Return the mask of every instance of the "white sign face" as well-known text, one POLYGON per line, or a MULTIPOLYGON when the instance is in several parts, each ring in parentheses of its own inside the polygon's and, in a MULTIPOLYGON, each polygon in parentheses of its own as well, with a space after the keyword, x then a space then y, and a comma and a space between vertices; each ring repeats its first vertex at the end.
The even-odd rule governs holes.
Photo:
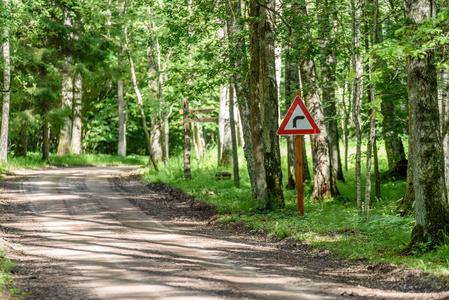
POLYGON ((319 134, 320 131, 312 117, 302 101, 298 94, 290 107, 288 111, 277 132, 278 135, 296 135, 315 134, 319 134))
POLYGON ((301 129, 305 130, 309 130, 313 129, 313 128, 309 121, 306 117, 304 113, 299 105, 297 105, 293 113, 287 123, 285 127, 285 130, 301 130, 301 129))

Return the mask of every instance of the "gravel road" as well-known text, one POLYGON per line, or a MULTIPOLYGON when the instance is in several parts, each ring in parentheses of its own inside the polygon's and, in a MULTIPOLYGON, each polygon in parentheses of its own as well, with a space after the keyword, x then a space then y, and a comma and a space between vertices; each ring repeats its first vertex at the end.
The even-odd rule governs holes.
MULTIPOLYGON (((280 243, 270 243, 252 238, 233 237, 233 231, 207 226, 213 219, 214 209, 164 185, 145 185, 135 176, 128 177, 138 167, 90 167, 56 168, 33 171, 22 171, 6 177, 2 187, 1 211, 2 243, 17 264, 14 275, 19 288, 26 293, 24 299, 281 299, 445 299, 449 293, 438 291, 418 280, 424 276, 418 272, 411 272, 408 281, 403 271, 381 270, 372 265, 355 265, 349 268, 347 263, 335 260, 325 253, 311 253, 309 257, 301 256, 301 244, 283 250, 280 243), (369 283, 376 275, 380 275, 377 286, 369 283), (406 289, 407 284, 416 285, 406 289)), ((430 282, 441 287, 442 282, 430 282)))

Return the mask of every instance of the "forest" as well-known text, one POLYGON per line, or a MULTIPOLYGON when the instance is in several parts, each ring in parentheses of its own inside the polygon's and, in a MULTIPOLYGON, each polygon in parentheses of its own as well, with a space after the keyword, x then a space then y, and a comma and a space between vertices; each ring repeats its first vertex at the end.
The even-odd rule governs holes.
POLYGON ((343 199, 338 184, 347 181, 353 182, 350 202, 361 216, 368 216, 373 205, 382 199, 381 180, 405 180, 404 196, 395 204, 394 215, 414 216, 414 225, 410 237, 409 250, 424 244, 432 248, 448 242, 449 206, 448 200, 449 174, 449 4, 446 0, 232 0, 112 0, 104 1, 82 0, 1 0, 0 5, 1 78, 0 91, 2 107, 0 149, 0 159, 5 164, 16 158, 38 153, 41 160, 51 163, 51 158, 82 154, 145 155, 149 173, 168 168, 174 158, 182 169, 178 176, 187 182, 193 178, 192 168, 201 168, 213 153, 215 166, 221 175, 232 173, 235 186, 240 187, 240 177, 248 178, 248 188, 257 211, 274 211, 286 207, 286 193, 296 188, 295 136, 279 137, 276 132, 297 91, 320 129, 321 134, 307 136, 303 145, 304 180, 310 182, 310 199, 317 202, 334 197, 343 199), (386 170, 379 170, 379 152, 385 153, 386 170))

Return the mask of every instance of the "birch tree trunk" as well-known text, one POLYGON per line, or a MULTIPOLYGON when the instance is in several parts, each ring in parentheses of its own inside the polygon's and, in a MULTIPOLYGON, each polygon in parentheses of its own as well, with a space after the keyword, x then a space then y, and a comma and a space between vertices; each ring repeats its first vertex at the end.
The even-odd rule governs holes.
POLYGON ((353 71, 356 76, 353 83, 353 102, 352 107, 353 119, 356 129, 357 144, 356 149, 355 181, 356 183, 356 197, 358 213, 361 214, 362 212, 361 165, 361 143, 362 135, 361 112, 361 101, 363 85, 363 74, 362 57, 360 53, 362 35, 361 34, 361 19, 364 0, 355 0, 351 0, 352 18, 352 59, 353 71))
POLYGON ((240 188, 239 164, 238 155, 237 139, 236 132, 236 128, 234 118, 234 87, 231 83, 229 97, 230 119, 231 135, 232 149, 233 171, 234 181, 234 185, 235 187, 240 188))
MULTIPOLYGON (((72 104, 73 98, 73 78, 72 61, 73 59, 72 54, 69 49, 66 49, 66 52, 64 56, 64 63, 61 74, 62 76, 62 108, 70 110, 72 116, 73 108, 72 104)), ((71 150, 72 128, 72 119, 69 115, 64 118, 64 124, 60 131, 57 155, 61 156, 65 155, 70 154, 71 150)), ((73 27, 72 26, 72 21, 69 10, 65 10, 64 15, 64 25, 69 28, 73 27)), ((73 33, 71 33, 66 37, 70 41, 73 37, 73 33)))
POLYGON ((262 138, 262 126, 261 117, 262 119, 261 108, 262 104, 260 98, 261 92, 260 79, 260 55, 261 49, 259 34, 259 20, 262 9, 257 0, 250 0, 250 86, 250 106, 252 137, 255 171, 256 193, 256 197, 259 207, 265 209, 268 195, 266 176, 264 161, 264 154, 262 138))
MULTIPOLYGON (((8 162, 7 161, 9 133, 10 101, 10 85, 11 81, 10 72, 10 54, 9 29, 5 28, 4 32, 4 36, 6 40, 3 44, 3 57, 5 62, 5 66, 3 71, 4 83, 3 87, 4 91, 3 96, 2 119, 1 123, 0 142, 0 161, 8 162)), ((10 1, 4 0, 7 5, 10 1)))
POLYGON ((320 25, 321 49, 320 63, 321 67, 322 87, 322 99, 324 106, 324 111, 329 141, 329 150, 331 170, 331 187, 333 191, 332 194, 338 194, 337 183, 338 173, 343 179, 343 175, 339 164, 339 144, 337 122, 337 113, 335 95, 335 89, 336 79, 335 75, 336 61, 336 57, 333 49, 331 21, 330 18, 330 13, 334 3, 332 0, 319 0, 320 11, 319 20, 320 25))
POLYGON ((138 101, 138 105, 141 116, 142 123, 143 127, 148 150, 149 154, 149 163, 151 163, 156 171, 158 171, 158 168, 153 156, 151 144, 151 140, 147 125, 145 113, 143 107, 143 99, 139 88, 137 82, 134 65, 129 46, 129 40, 127 32, 127 28, 125 28, 126 53, 129 61, 132 80, 135 92, 137 96, 138 101))
MULTIPOLYGON (((295 55, 290 55, 290 49, 286 49, 285 70, 285 91, 286 101, 285 106, 288 111, 291 103, 295 96, 295 92, 299 90, 299 79, 298 62, 295 55)), ((292 190, 296 188, 296 147, 295 136, 287 136, 287 158, 288 162, 287 167, 287 174, 288 178, 286 188, 288 190, 292 190)), ((293 48, 298 47, 294 44, 293 48)))
MULTIPOLYGON (((408 77, 408 93, 411 112, 412 133, 413 147, 413 185, 415 193, 415 225, 412 231, 410 246, 412 247, 417 243, 431 241, 433 245, 444 241, 444 235, 449 233, 447 226, 449 222, 449 208, 444 173, 444 159, 441 135, 439 131, 439 119, 437 87, 437 77, 435 63, 435 54, 434 49, 428 49, 424 57, 407 57, 408 77)), ((406 15, 417 28, 423 19, 435 16, 435 0, 405 0, 404 5, 406 15)))
POLYGON ((273 209, 285 206, 282 182, 282 175, 279 144, 279 138, 276 133, 279 126, 279 113, 276 78, 275 47, 275 13, 275 0, 266 0, 264 3, 266 7, 261 7, 259 11, 259 17, 260 19, 258 29, 260 42, 259 55, 259 72, 260 92, 259 96, 262 103, 261 107, 262 129, 263 154, 268 196, 266 204, 266 208, 273 209))
POLYGON ((442 76, 442 81, 441 79, 442 87, 442 102, 444 103, 442 112, 443 122, 442 130, 443 138, 443 146, 445 162, 445 177, 446 187, 449 195, 449 71, 444 69, 442 76))
POLYGON ((229 85, 222 85, 220 88, 220 104, 218 125, 219 127, 219 166, 222 166, 226 168, 230 168, 232 161, 232 143, 231 134, 230 117, 229 110, 230 112, 229 103, 229 85))
POLYGON ((331 188, 331 171, 329 151, 328 138, 318 87, 318 81, 315 68, 315 64, 312 60, 300 61, 300 68, 301 80, 303 84, 303 98, 308 109, 321 132, 319 135, 310 135, 312 149, 314 172, 314 188, 312 198, 319 199, 329 196, 337 195, 338 191, 331 188))
MULTIPOLYGON (((365 189, 364 212, 365 214, 369 214, 369 210, 371 197, 371 187, 372 151, 374 147, 375 136, 376 114, 376 107, 372 106, 370 110, 370 119, 369 136, 367 145, 366 158, 366 178, 365 189)), ((366 73, 369 74, 368 77, 371 81, 367 92, 368 94, 368 103, 373 103, 375 99, 375 91, 376 85, 373 81, 372 75, 375 71, 375 66, 373 63, 369 63, 366 67, 367 68, 366 73)), ((373 46, 377 44, 378 1, 379 0, 374 0, 373 25, 371 29, 372 33, 372 42, 373 46)), ((367 13, 365 11, 365 44, 366 52, 369 53, 369 30, 367 13)), ((364 4, 367 6, 367 3, 364 4)), ((374 60, 375 58, 371 58, 374 60)))
POLYGON ((255 198, 257 193, 256 182, 256 178, 254 157, 252 137, 250 106, 250 91, 247 76, 249 65, 246 51, 245 38, 238 38, 237 34, 244 30, 242 12, 246 9, 242 9, 243 1, 234 1, 232 16, 236 17, 231 19, 232 22, 229 26, 230 33, 229 36, 233 43, 235 50, 232 61, 236 70, 233 75, 234 85, 239 110, 244 142, 243 148, 245 157, 247 164, 248 173, 250 180, 252 194, 255 198))
POLYGON ((184 97, 183 102, 183 109, 185 113, 184 112, 183 118, 184 140, 184 176, 185 180, 191 180, 191 163, 190 157, 191 159, 191 144, 190 142, 191 138, 191 134, 189 121, 189 117, 188 110, 189 112, 188 99, 184 97))
MULTIPOLYGON (((125 107, 123 91, 123 82, 120 76, 117 83, 118 97, 118 106, 119 128, 119 133, 118 152, 118 156, 126 157, 127 148, 126 143, 126 128, 125 107)), ((122 56, 122 47, 118 47, 118 67, 120 70, 121 66, 123 57, 122 56)))
POLYGON ((82 77, 79 73, 75 75, 73 87, 74 88, 73 93, 73 103, 72 114, 73 118, 72 122, 71 147, 71 154, 80 154, 81 152, 82 123, 82 77))
POLYGON ((49 132, 48 115, 48 111, 45 111, 42 116, 43 119, 42 134, 43 139, 42 144, 42 160, 47 161, 45 162, 50 163, 49 152, 49 132))

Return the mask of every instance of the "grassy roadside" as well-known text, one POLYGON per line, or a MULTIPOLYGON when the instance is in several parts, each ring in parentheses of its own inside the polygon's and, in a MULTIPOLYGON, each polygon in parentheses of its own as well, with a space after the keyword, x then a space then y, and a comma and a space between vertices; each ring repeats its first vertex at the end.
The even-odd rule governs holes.
MULTIPOLYGON (((399 264, 407 267, 420 268, 433 274, 449 277, 449 245, 442 245, 432 252, 424 253, 417 251, 411 256, 400 256, 400 250, 409 242, 410 234, 414 221, 414 217, 400 217, 396 212, 397 201, 404 195, 405 181, 393 181, 389 178, 382 179, 382 200, 372 198, 373 204, 369 217, 358 217, 355 200, 354 173, 351 159, 349 169, 345 174, 346 183, 340 182, 338 186, 341 196, 324 200, 320 202, 310 199, 314 182, 306 182, 304 187, 305 201, 305 217, 298 217, 296 213, 296 192, 284 190, 286 206, 283 210, 261 213, 256 213, 256 206, 251 197, 249 181, 242 152, 239 157, 241 189, 235 188, 232 180, 215 181, 215 173, 226 169, 216 168, 216 154, 212 150, 200 168, 192 154, 192 181, 186 182, 183 178, 183 159, 181 155, 171 158, 168 169, 160 164, 160 171, 156 173, 152 168, 141 169, 144 178, 152 182, 165 182, 195 196, 199 200, 214 204, 219 210, 221 223, 239 222, 251 230, 260 231, 281 238, 289 237, 310 243, 313 247, 326 248, 340 258, 399 264)), ((127 164, 142 165, 147 163, 148 157, 130 156, 125 159, 109 155, 73 155, 64 157, 50 156, 54 165, 122 165, 127 164)), ((37 168, 49 166, 40 160, 40 154, 31 153, 27 159, 11 159, 8 166, 0 166, 0 170, 5 171, 20 168, 37 168)), ((380 150, 381 172, 387 170, 385 154, 380 150)), ((284 158, 282 168, 286 170, 284 158)))
MULTIPOLYGON (((172 159, 168 168, 164 168, 157 173, 150 169, 143 171, 144 178, 152 182, 165 182, 195 196, 197 200, 208 202, 217 206, 222 223, 240 222, 251 230, 260 231, 281 238, 289 237, 309 243, 313 247, 327 249, 340 258, 366 261, 377 263, 391 263, 411 268, 419 268, 434 275, 443 276, 449 281, 449 244, 442 245, 431 252, 417 251, 411 256, 401 256, 401 250, 410 242, 410 235, 414 222, 414 217, 401 217, 396 212, 396 208, 405 190, 405 180, 392 181, 388 178, 383 178, 381 186, 382 199, 376 199, 372 195, 372 209, 369 216, 360 217, 357 212, 355 198, 354 171, 349 166, 349 171, 345 172, 346 183, 340 182, 338 186, 342 196, 318 201, 310 199, 314 182, 306 182, 304 187, 305 203, 305 217, 298 217, 296 211, 296 191, 284 191, 287 206, 282 210, 256 214, 256 207, 251 198, 249 181, 245 167, 245 162, 242 154, 239 161, 241 181, 241 189, 234 188, 233 181, 215 181, 215 172, 224 170, 216 167, 216 156, 210 153, 208 162, 203 162, 201 168, 192 156, 192 181, 184 182, 182 156, 172 159)), ((385 154, 380 150, 381 164, 381 173, 387 170, 385 154)), ((282 168, 286 170, 285 159, 282 168)), ((284 187, 287 180, 284 175, 284 187)), ((422 245, 423 251, 427 245, 422 245)))

